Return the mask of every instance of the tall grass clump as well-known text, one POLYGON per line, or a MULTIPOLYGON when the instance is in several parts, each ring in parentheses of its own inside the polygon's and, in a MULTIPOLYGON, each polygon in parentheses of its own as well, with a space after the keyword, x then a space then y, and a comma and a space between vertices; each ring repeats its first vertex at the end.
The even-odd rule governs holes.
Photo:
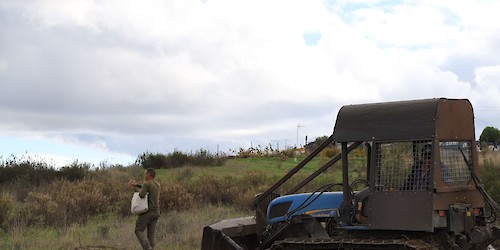
POLYGON ((491 159, 486 158, 483 162, 480 174, 482 183, 490 196, 498 203, 500 203, 500 162, 496 163, 491 159))

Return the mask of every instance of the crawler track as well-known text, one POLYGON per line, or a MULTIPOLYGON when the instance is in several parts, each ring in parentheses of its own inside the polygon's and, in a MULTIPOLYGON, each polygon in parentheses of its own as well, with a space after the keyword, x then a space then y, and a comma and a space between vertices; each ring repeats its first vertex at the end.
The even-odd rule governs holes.
POLYGON ((270 249, 274 250, 281 249, 323 249, 403 249, 430 250, 439 249, 437 247, 418 239, 413 240, 400 238, 401 239, 371 239, 367 238, 349 239, 339 237, 335 238, 310 240, 294 239, 287 239, 275 242, 270 249))

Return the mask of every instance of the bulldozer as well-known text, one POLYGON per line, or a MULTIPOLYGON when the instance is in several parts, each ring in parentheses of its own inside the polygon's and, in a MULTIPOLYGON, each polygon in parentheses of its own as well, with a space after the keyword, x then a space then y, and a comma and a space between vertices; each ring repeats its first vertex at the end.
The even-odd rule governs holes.
POLYGON ((495 249, 494 245, 499 238, 500 230, 493 226, 500 207, 485 190, 478 176, 478 149, 476 144, 473 107, 468 99, 433 98, 428 99, 349 105, 344 106, 339 110, 332 135, 309 154, 284 176, 265 191, 256 195, 252 205, 255 215, 241 218, 226 219, 204 227, 201 250, 223 249, 495 249), (338 147, 340 153, 330 159, 315 171, 282 193, 278 193, 278 189, 324 149, 333 145, 338 147), (332 166, 342 169, 342 180, 337 183, 327 184, 306 192, 301 190, 332 166), (350 171, 353 164, 362 165, 363 174, 354 175, 350 171), (352 152, 357 152, 355 159, 352 152))

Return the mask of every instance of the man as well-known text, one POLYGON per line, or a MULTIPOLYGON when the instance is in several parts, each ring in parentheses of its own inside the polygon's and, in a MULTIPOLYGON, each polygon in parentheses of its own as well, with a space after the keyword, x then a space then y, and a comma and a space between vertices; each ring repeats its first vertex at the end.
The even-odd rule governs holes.
POLYGON ((136 183, 138 182, 133 179, 128 182, 129 187, 133 188, 135 190, 139 189, 139 195, 142 199, 148 194, 148 211, 142 214, 138 215, 135 228, 135 233, 141 245, 144 250, 149 250, 154 249, 155 243, 155 229, 157 221, 160 215, 159 203, 160 185, 155 179, 156 174, 154 168, 148 168, 144 173, 145 182, 141 185, 136 183), (145 231, 147 228, 147 238, 144 231, 145 231))
POLYGON ((412 171, 405 181, 401 189, 402 190, 413 191, 417 191, 426 190, 429 188, 430 174, 432 147, 430 144, 425 144, 422 149, 422 155, 421 160, 416 163, 412 168, 412 171))

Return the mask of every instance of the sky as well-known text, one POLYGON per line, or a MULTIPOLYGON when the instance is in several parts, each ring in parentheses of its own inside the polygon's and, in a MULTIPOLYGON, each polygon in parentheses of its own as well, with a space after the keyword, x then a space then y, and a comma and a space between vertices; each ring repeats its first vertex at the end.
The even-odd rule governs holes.
POLYGON ((337 113, 342 105, 442 97, 469 99, 474 107, 476 139, 487 125, 500 128, 500 2, 495 0, 465 1, 461 0, 423 1, 333 0, 158 0, 143 1, 121 0, 0 0, 0 160, 26 157, 61 164, 77 161, 98 164, 131 164, 141 153, 169 153, 175 150, 190 153, 203 149, 215 153, 227 153, 243 148, 271 145, 280 148, 304 145, 306 135, 309 141, 332 133, 337 113))

